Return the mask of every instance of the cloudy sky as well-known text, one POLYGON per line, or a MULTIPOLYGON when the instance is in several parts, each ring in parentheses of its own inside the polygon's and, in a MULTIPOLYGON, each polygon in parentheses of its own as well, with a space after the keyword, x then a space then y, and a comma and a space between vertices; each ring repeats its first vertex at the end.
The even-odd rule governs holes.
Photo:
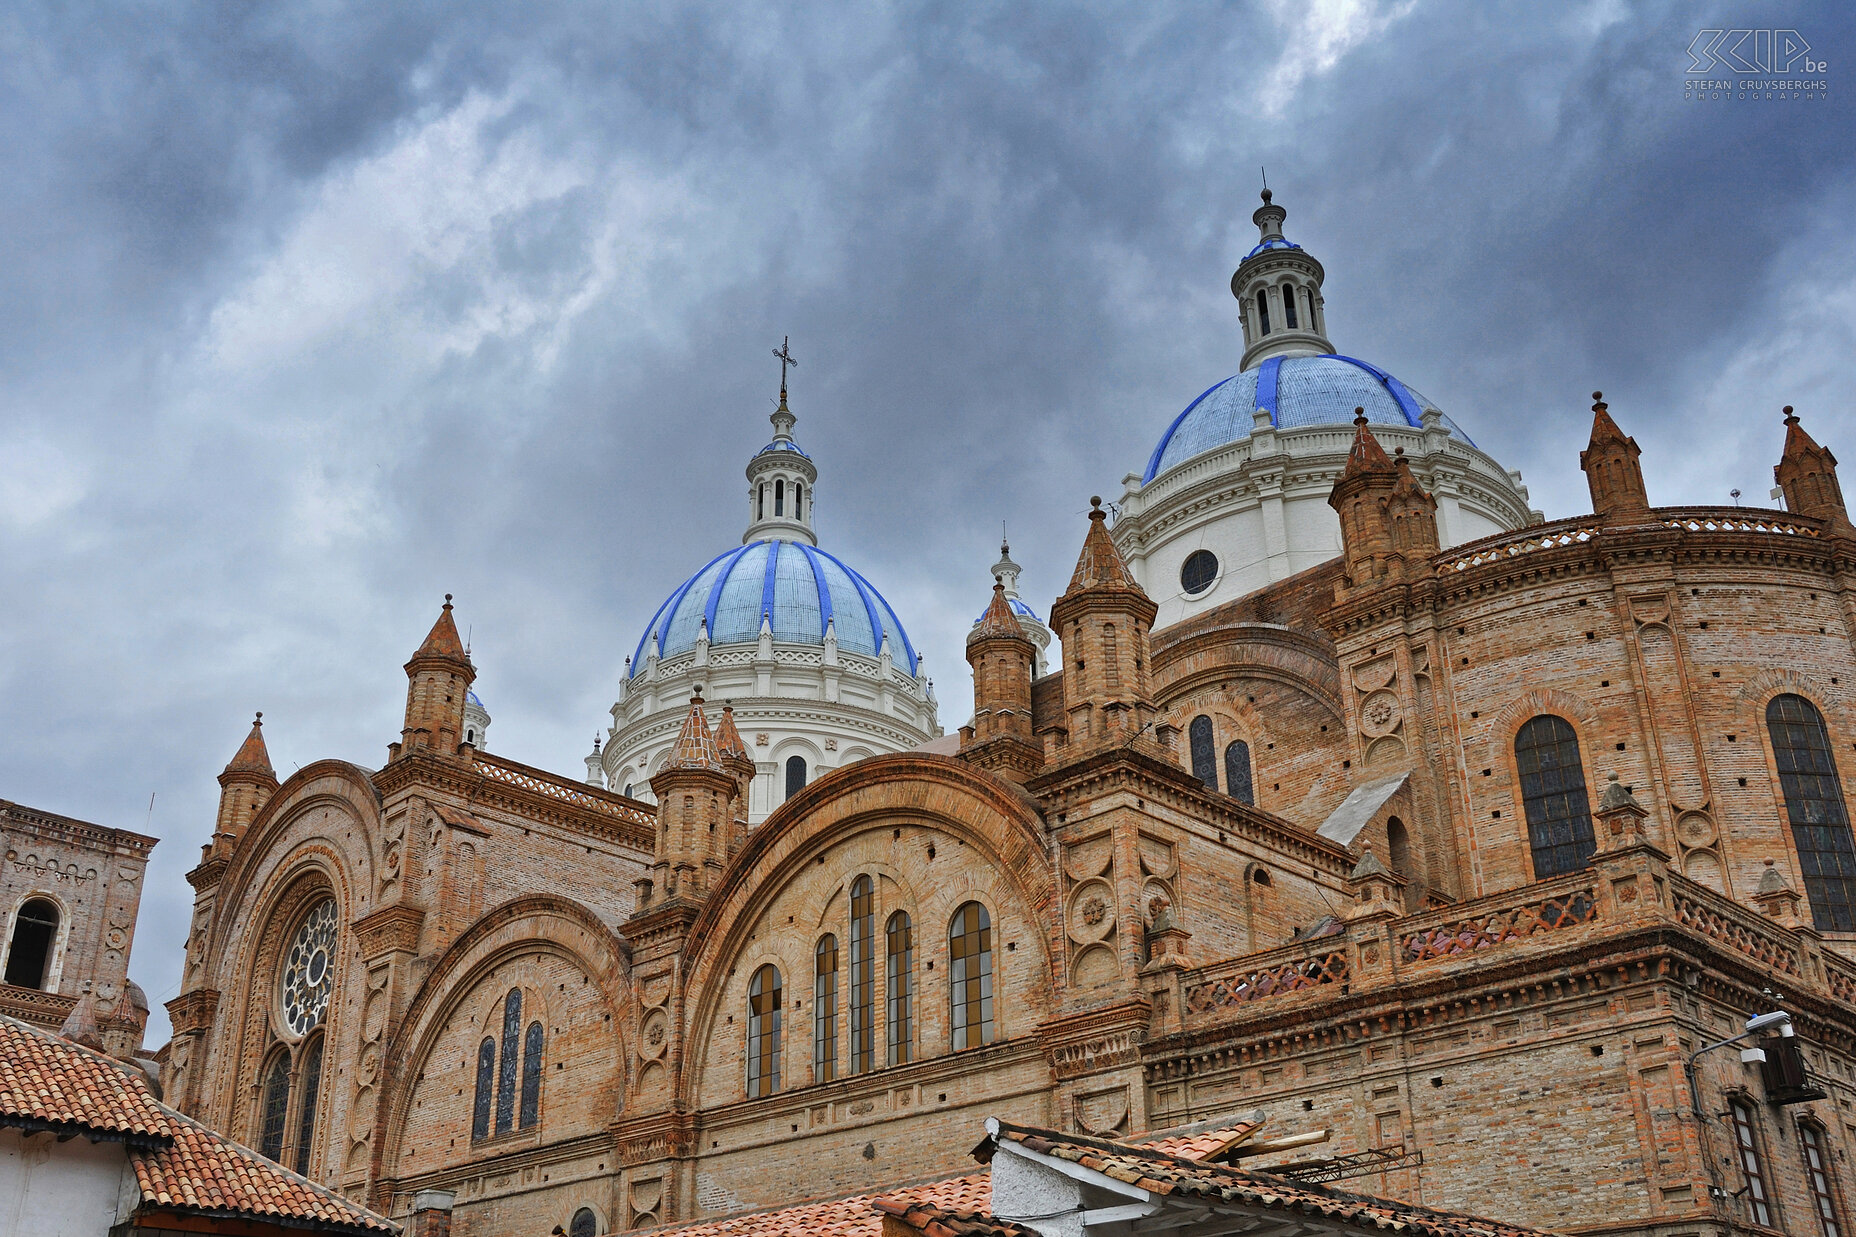
POLYGON ((1002 519, 1040 610, 1068 579, 1091 492, 1115 495, 1183 404, 1235 368, 1242 344, 1227 279, 1249 245, 1261 165, 1297 239, 1323 260, 1332 338, 1425 391, 1526 480, 1550 519, 1586 510, 1578 459, 1595 387, 1642 446, 1653 502, 1766 504, 1784 404, 1856 462, 1856 172, 1848 11, 1834 5, 1312 3, 1064 5, 347 5, 5 5, 0 42, 0 797, 158 836, 131 970, 158 1006, 148 1043, 163 1043, 191 893, 183 878, 211 831, 219 772, 259 708, 280 774, 325 756, 378 765, 400 722, 404 662, 451 591, 471 635, 498 752, 573 774, 613 700, 623 658, 666 593, 741 534, 746 456, 765 440, 781 337, 792 336, 799 437, 819 463, 821 540, 883 588, 924 650, 951 727, 971 699, 960 640, 984 600, 1002 519), (1829 66, 1827 100, 1684 100, 1686 50, 1702 27, 1794 27, 1829 66))

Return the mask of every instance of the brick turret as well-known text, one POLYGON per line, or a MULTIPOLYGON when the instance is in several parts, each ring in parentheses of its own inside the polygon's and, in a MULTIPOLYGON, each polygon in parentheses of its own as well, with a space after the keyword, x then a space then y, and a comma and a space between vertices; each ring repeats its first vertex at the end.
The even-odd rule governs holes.
POLYGON ((248 735, 218 778, 221 794, 211 853, 222 854, 230 850, 279 786, 262 734, 262 713, 258 712, 248 735))
POLYGON ((1580 466, 1587 473, 1594 511, 1606 524, 1625 524, 1638 522, 1649 510, 1644 480, 1639 462, 1640 450, 1633 438, 1627 437, 1610 417, 1601 392, 1594 391, 1593 426, 1589 445, 1580 455, 1580 466))
POLYGON ((738 787, 737 774, 730 771, 706 719, 700 689, 693 696, 669 763, 649 781, 657 801, 657 826, 651 875, 640 882, 639 910, 671 900, 698 901, 706 895, 727 859, 738 787))
POLYGON ((727 851, 730 856, 746 841, 748 830, 749 796, 756 768, 735 721, 731 704, 725 703, 716 736, 717 749, 723 768, 735 778, 736 788, 727 851))
POLYGON ((1787 432, 1781 461, 1774 469, 1775 479, 1782 488, 1788 510, 1796 514, 1824 519, 1835 531, 1856 536, 1847 512, 1836 472, 1836 459, 1829 449, 1818 444, 1802 427, 1791 406, 1784 409, 1787 432))
POLYGON ((475 670, 456 630, 452 614, 451 594, 447 594, 440 616, 418 650, 405 665, 409 686, 401 741, 391 749, 395 758, 423 749, 449 756, 457 754, 462 739, 464 714, 469 689, 475 678, 475 670))
POLYGON ((1394 550, 1411 566, 1433 556, 1439 549, 1435 498, 1417 482, 1402 448, 1395 450, 1396 483, 1385 507, 1394 550))
POLYGON ((1132 576, 1108 532, 1100 497, 1092 497, 1091 523, 1068 590, 1052 606, 1051 624, 1062 644, 1065 658, 1064 701, 1069 717, 1070 742, 1089 743, 1122 738, 1124 731, 1138 731, 1157 716, 1150 688, 1149 633, 1158 608, 1132 576))
POLYGON ((967 657, 974 675, 974 717, 971 726, 961 728, 961 758, 1021 783, 1042 765, 1042 750, 1032 731, 1031 684, 1039 651, 1010 605, 1003 580, 996 577, 991 603, 967 639, 967 657))
MULTIPOLYGON (((1356 408, 1356 435, 1346 463, 1327 500, 1340 517, 1347 582, 1357 587, 1388 576, 1392 570, 1392 559, 1396 549, 1388 509, 1399 483, 1399 474, 1368 427, 1363 408, 1356 408)), ((1435 540, 1434 519, 1431 536, 1435 540)))

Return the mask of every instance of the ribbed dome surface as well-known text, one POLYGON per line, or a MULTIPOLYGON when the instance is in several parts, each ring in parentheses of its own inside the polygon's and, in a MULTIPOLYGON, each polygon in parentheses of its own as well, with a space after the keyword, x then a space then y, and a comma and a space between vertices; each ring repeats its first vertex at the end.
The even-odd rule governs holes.
MULTIPOLYGON (((1356 408, 1363 408, 1370 423, 1419 427, 1423 410, 1436 405, 1383 370, 1359 360, 1333 354, 1273 357, 1260 365, 1218 383, 1198 397, 1170 425, 1150 457, 1143 475, 1143 484, 1195 456, 1250 436, 1257 410, 1267 410, 1276 428, 1352 424, 1356 408)), ((1473 446, 1472 440, 1446 415, 1441 423, 1456 437, 1473 446)))
POLYGON ((870 583, 835 557, 812 546, 787 541, 759 540, 720 554, 684 583, 658 609, 640 640, 632 661, 632 674, 640 672, 651 647, 664 659, 693 648, 706 621, 711 646, 756 642, 764 615, 777 642, 822 645, 828 623, 833 626, 840 650, 876 657, 886 633, 896 665, 915 675, 918 657, 894 611, 870 583))

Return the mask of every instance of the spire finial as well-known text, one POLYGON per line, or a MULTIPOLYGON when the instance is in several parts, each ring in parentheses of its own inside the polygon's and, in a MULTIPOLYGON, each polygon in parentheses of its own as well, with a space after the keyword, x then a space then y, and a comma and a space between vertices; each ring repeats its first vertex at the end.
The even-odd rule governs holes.
POLYGON ((790 355, 790 336, 784 336, 782 348, 777 350, 773 350, 773 354, 781 361, 780 405, 784 407, 787 401, 787 371, 789 367, 796 366, 798 361, 790 355))
POLYGON ((262 712, 260 711, 256 711, 254 721, 254 726, 261 726, 262 712))
POLYGON ((1605 411, 1609 407, 1603 399, 1602 391, 1594 391, 1592 395, 1593 401, 1593 412, 1605 411))
POLYGON ((1364 427, 1369 423, 1364 411, 1363 406, 1356 406, 1353 422, 1357 427, 1364 427))
POLYGON ((1793 406, 1788 405, 1783 407, 1783 412, 1785 420, 1785 424, 1790 425, 1798 424, 1799 420, 1794 411, 1793 406))

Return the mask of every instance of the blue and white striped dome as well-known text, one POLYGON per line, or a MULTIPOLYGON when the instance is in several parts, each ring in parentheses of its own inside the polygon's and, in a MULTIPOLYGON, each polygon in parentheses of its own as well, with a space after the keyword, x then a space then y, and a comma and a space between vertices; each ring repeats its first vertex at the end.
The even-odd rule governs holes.
MULTIPOLYGON (((1015 615, 1021 618, 1040 623, 1042 621, 1031 606, 1022 600, 1015 598, 1008 598, 1008 603, 1015 615)), ((973 625, 977 626, 984 619, 986 611, 983 609, 979 617, 975 619, 973 625)))
MULTIPOLYGON (((1363 361, 1334 354, 1274 357, 1217 384, 1199 396, 1169 426, 1150 457, 1142 478, 1144 484, 1190 458, 1249 437, 1257 410, 1268 410, 1273 425, 1280 429, 1353 423, 1356 408, 1363 408, 1369 423, 1419 427, 1423 410, 1436 405, 1392 375, 1363 361)), ((1446 415, 1441 423, 1453 436, 1473 446, 1473 441, 1446 415)))
POLYGON ((719 555, 673 592, 657 611, 640 640, 632 660, 632 674, 640 673, 651 647, 664 659, 694 648, 705 621, 712 646, 756 642, 764 615, 770 622, 773 637, 778 642, 822 645, 828 623, 833 626, 840 650, 876 657, 886 633, 895 663, 913 676, 917 671, 918 656, 891 606, 866 579, 830 554, 799 541, 757 540, 719 555))

